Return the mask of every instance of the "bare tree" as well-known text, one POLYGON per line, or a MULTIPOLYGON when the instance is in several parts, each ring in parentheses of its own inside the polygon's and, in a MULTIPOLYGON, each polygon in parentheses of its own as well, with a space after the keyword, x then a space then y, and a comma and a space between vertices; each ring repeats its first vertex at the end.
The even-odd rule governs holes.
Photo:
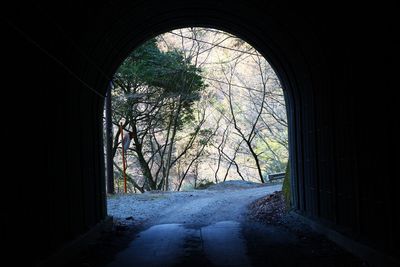
MULTIPOLYGON (((165 50, 182 54, 184 64, 207 70, 197 74, 208 83, 209 89, 201 93, 199 99, 193 100, 185 93, 191 86, 194 79, 172 66, 157 66, 158 71, 170 74, 162 77, 174 77, 185 85, 176 90, 173 94, 162 94, 158 89, 165 85, 159 77, 154 79, 154 84, 145 84, 137 80, 115 80, 115 86, 120 92, 121 101, 116 101, 114 106, 123 104, 125 109, 113 111, 113 120, 116 126, 122 121, 124 129, 133 134, 132 145, 128 151, 131 171, 140 171, 134 177, 133 190, 143 191, 150 190, 180 190, 189 174, 193 174, 196 183, 198 178, 205 175, 201 170, 206 166, 213 166, 207 169, 213 171, 210 177, 217 183, 228 179, 233 167, 241 180, 249 180, 255 177, 261 182, 265 182, 263 174, 274 162, 284 162, 287 157, 287 126, 284 99, 278 79, 264 58, 245 42, 232 35, 217 30, 200 28, 188 28, 173 31, 157 37, 158 45, 165 50), (198 116, 190 120, 183 126, 182 118, 188 103, 194 103, 194 113, 198 116), (213 97, 207 100, 208 92, 213 92, 213 97), (205 155, 217 155, 209 158, 205 155), (277 147, 282 150, 286 151, 277 151, 277 147)), ((114 146, 112 152, 114 156, 120 154, 119 128, 115 128, 114 146)))

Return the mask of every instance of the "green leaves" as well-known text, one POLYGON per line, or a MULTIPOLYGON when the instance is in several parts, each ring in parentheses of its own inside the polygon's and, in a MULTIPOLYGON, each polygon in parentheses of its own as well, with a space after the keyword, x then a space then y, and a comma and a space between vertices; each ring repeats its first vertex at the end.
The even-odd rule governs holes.
MULTIPOLYGON (((176 50, 167 52, 163 52, 158 49, 155 39, 151 39, 133 51, 122 64, 115 74, 115 80, 116 84, 121 85, 119 89, 125 91, 124 96, 126 100, 130 100, 131 105, 139 104, 144 101, 148 102, 152 102, 156 105, 160 103, 163 99, 170 99, 176 103, 180 100, 181 108, 179 119, 179 124, 184 124, 194 120, 192 104, 196 101, 200 99, 200 92, 206 87, 200 74, 201 70, 186 61, 181 52, 176 50)), ((164 106, 164 113, 166 114, 171 111, 170 106, 164 106)))
POLYGON ((199 76, 200 70, 184 60, 183 55, 177 51, 162 52, 157 47, 155 39, 151 39, 133 51, 123 63, 116 73, 116 77, 126 80, 128 79, 132 82, 140 82, 151 87, 156 87, 164 91, 166 95, 172 93, 185 94, 189 94, 203 89, 204 84, 200 75, 199 76))

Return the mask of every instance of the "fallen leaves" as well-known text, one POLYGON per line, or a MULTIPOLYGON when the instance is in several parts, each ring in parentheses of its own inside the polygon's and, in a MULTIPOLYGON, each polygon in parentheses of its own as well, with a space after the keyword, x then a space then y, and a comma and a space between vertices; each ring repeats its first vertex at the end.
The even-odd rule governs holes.
POLYGON ((249 214, 250 218, 254 219, 254 220, 270 224, 282 224, 281 220, 286 212, 284 197, 282 191, 275 191, 275 192, 260 199, 250 204, 249 209, 249 214))

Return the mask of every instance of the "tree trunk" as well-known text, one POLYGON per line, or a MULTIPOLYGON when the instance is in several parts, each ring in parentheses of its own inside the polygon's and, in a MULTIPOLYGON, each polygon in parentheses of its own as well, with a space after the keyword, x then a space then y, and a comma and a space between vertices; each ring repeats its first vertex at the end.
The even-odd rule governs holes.
POLYGON ((180 191, 180 189, 185 178, 191 167, 193 163, 195 163, 197 159, 201 156, 206 146, 213 136, 215 135, 219 128, 219 122, 218 120, 217 126, 214 132, 208 137, 206 142, 204 142, 204 143, 199 151, 195 157, 196 158, 193 158, 188 166, 181 179, 180 180, 177 190, 178 191, 180 191))
POLYGON ((142 172, 142 173, 145 178, 145 186, 146 190, 156 190, 156 184, 153 179, 151 171, 144 157, 142 150, 142 145, 139 140, 136 126, 135 122, 132 122, 131 125, 132 127, 133 139, 135 147, 135 151, 137 155, 138 159, 142 172))
POLYGON ((174 121, 172 134, 170 142, 169 151, 168 151, 166 167, 165 182, 165 191, 168 191, 169 189, 169 176, 171 165, 172 149, 173 151, 174 140, 176 135, 177 129, 178 120, 181 110, 182 103, 180 97, 179 100, 178 106, 176 112, 174 116, 174 121))
POLYGON ((253 149, 250 142, 246 142, 251 153, 256 163, 257 168, 260 179, 262 183, 265 183, 262 173, 261 167, 260 164, 258 157, 258 156, 253 149))
POLYGON ((113 158, 113 154, 112 150, 113 142, 113 131, 111 108, 111 92, 112 88, 111 84, 110 84, 105 101, 105 116, 106 124, 105 129, 106 135, 105 140, 106 138, 106 165, 107 175, 106 173, 107 181, 107 193, 111 194, 115 194, 114 185, 114 179, 113 158))

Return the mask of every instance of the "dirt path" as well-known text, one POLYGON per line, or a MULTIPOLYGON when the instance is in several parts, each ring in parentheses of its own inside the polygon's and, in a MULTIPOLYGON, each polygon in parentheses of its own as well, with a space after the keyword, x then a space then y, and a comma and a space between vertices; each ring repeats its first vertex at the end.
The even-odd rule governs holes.
POLYGON ((212 191, 204 192, 203 195, 194 196, 184 202, 178 202, 165 209, 159 213, 157 219, 154 220, 154 224, 176 223, 208 225, 222 221, 231 221, 242 222, 246 216, 247 206, 252 202, 261 197, 281 189, 281 185, 246 189, 236 190, 212 191))
POLYGON ((236 187, 229 183, 224 187, 218 187, 214 189, 183 192, 167 192, 147 193, 139 195, 131 195, 115 197, 108 201, 108 213, 123 222, 127 218, 131 218, 137 223, 145 225, 149 227, 153 225, 171 223, 180 223, 205 225, 222 221, 231 220, 241 222, 245 217, 247 206, 252 202, 259 198, 272 193, 281 189, 281 185, 261 186, 258 184, 244 184, 241 188, 238 182, 236 187))
POLYGON ((78 263, 67 266, 116 267, 130 266, 145 267, 149 266, 160 267, 200 266, 204 267, 227 266, 259 267, 264 266, 358 266, 367 266, 356 258, 325 239, 308 230, 294 221, 287 220, 286 226, 254 221, 249 212, 256 200, 281 189, 281 185, 263 186, 240 182, 232 182, 206 190, 167 193, 163 192, 155 192, 138 195, 117 196, 108 200, 108 213, 114 216, 118 225, 122 225, 93 246, 78 263), (292 232, 289 224, 296 224, 297 230, 292 232))

